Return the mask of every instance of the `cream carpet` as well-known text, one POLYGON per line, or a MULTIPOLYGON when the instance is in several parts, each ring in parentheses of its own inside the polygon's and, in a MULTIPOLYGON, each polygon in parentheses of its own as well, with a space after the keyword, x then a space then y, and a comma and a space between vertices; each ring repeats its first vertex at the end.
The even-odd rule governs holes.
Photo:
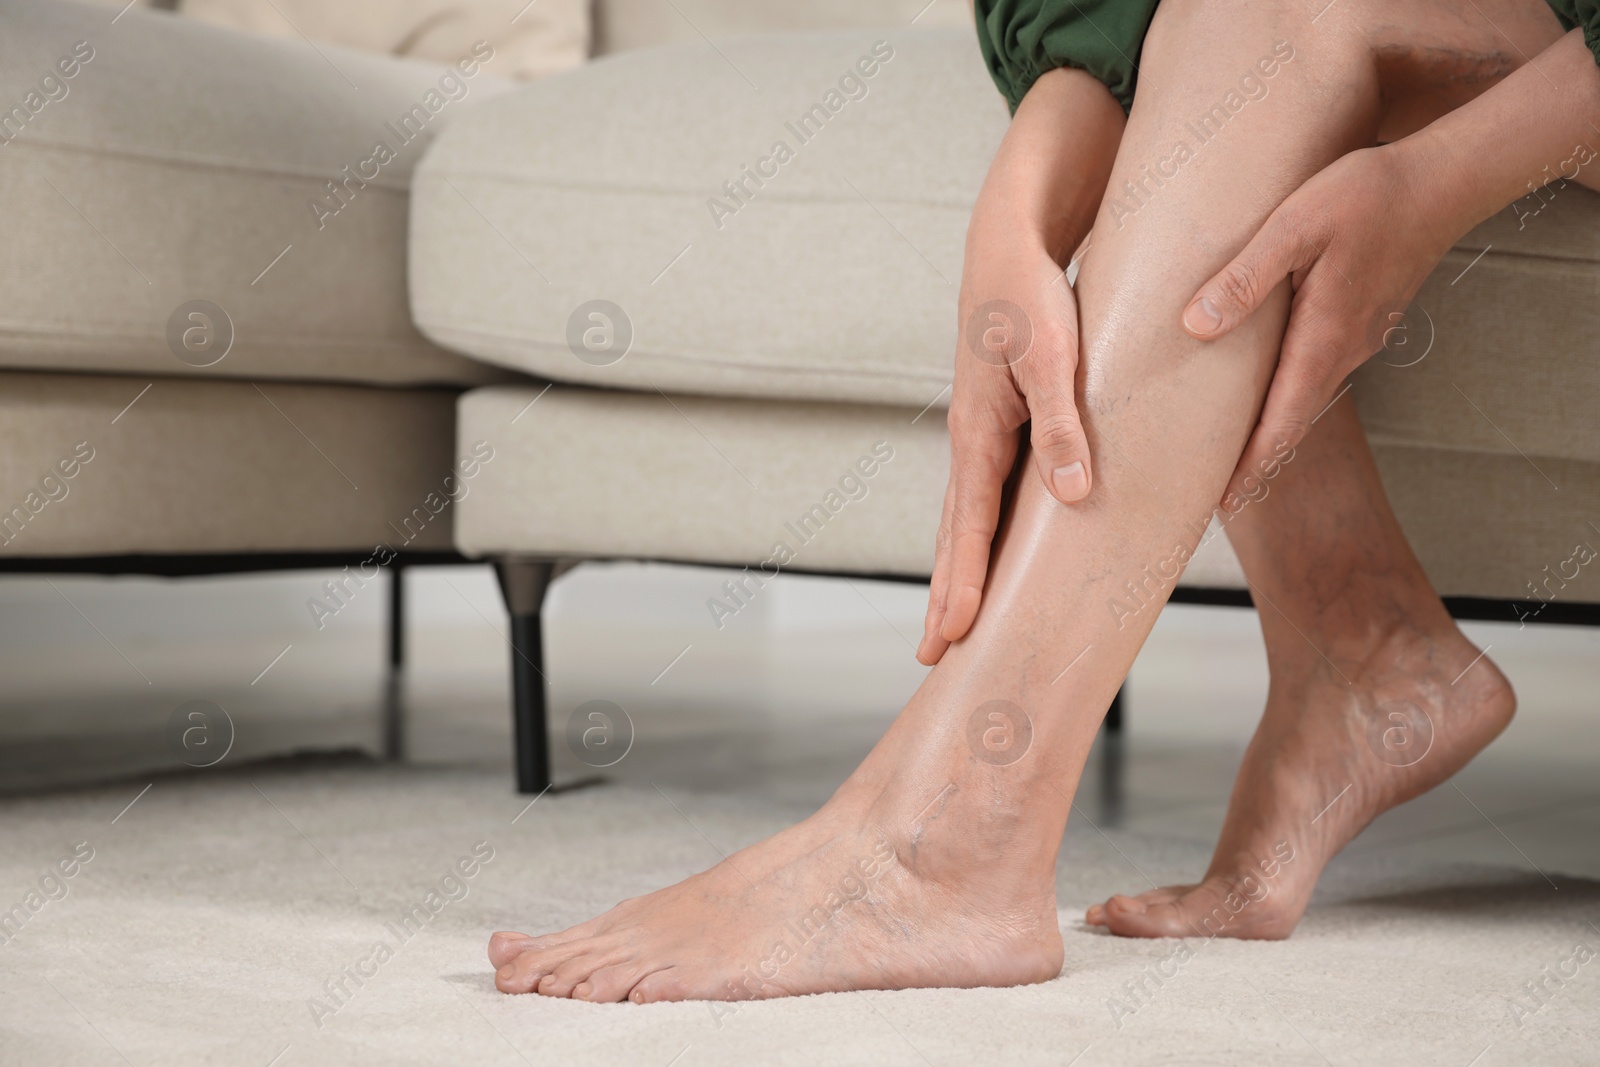
POLYGON ((884 1064, 1435 1064, 1457 1066, 1600 1063, 1600 883, 1549 873, 1559 890, 1527 867, 1433 868, 1400 849, 1334 866, 1311 916, 1288 943, 1134 942, 1104 936, 1082 925, 1083 907, 1110 892, 1194 874, 1207 858, 1197 846, 1124 831, 1101 832, 1075 816, 1060 868, 1059 907, 1068 960, 1063 976, 1038 987, 829 995, 743 1005, 720 1020, 706 1004, 596 1005, 496 994, 482 950, 489 930, 551 930, 691 873, 726 852, 780 828, 805 812, 736 795, 608 786, 528 802, 510 794, 503 773, 379 768, 339 763, 222 770, 85 791, 0 802, 0 909, 20 905, 26 921, 0 948, 0 1064, 219 1064, 284 1067, 315 1064, 884 1064), (464 858, 472 877, 445 877, 464 858))

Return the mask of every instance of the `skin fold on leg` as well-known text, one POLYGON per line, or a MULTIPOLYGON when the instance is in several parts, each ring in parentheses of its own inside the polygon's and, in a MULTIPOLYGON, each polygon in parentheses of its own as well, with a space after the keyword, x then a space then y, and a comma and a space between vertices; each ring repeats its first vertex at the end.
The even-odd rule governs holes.
MULTIPOLYGON (((1268 654, 1271 682, 1266 711, 1242 762, 1213 859, 1201 882, 1116 897, 1089 910, 1087 921, 1126 936, 1286 937, 1302 917, 1324 865, 1379 814, 1447 780, 1503 730, 1515 711, 1515 697, 1500 671, 1465 638, 1446 613, 1394 518, 1349 395, 1330 408, 1288 461, 1261 480, 1266 494, 1227 519, 1227 532, 1253 589, 1268 654)), ((1369 53, 1383 103, 1377 139, 1397 140, 1477 95, 1559 38, 1562 30, 1545 3, 1507 0, 1471 7, 1442 3, 1408 5, 1402 25, 1388 8, 1357 0, 1343 4, 1323 32, 1343 34, 1369 53)))
POLYGON ((816 815, 672 887, 629 901, 578 927, 541 937, 496 934, 489 949, 501 990, 596 1000, 742 999, 843 989, 1022 984, 1054 978, 1064 962, 1053 887, 1056 859, 1076 784, 1098 723, 1172 588, 1164 574, 1194 546, 1254 423, 1283 332, 1288 292, 1275 293, 1261 314, 1227 338, 1202 345, 1181 332, 1179 315, 1196 286, 1233 255, 1283 196, 1338 154, 1373 137, 1378 108, 1377 79, 1336 36, 1280 62, 1268 96, 1253 101, 1216 134, 1173 169, 1173 146, 1212 101, 1221 102, 1287 35, 1281 23, 1173 0, 1146 41, 1142 87, 1078 283, 1083 347, 1079 385, 1087 431, 1102 465, 1096 493, 1070 508, 1047 496, 1036 479, 1021 479, 997 546, 989 587, 971 633, 951 647, 862 765, 816 815), (1133 182, 1149 182, 1133 209, 1116 191, 1133 182), (1159 184, 1146 177, 1151 168, 1172 173, 1159 184))

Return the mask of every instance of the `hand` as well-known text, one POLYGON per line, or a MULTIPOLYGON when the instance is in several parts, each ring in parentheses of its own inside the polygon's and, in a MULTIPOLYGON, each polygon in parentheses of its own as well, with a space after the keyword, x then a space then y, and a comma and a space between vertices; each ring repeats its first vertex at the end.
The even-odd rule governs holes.
POLYGON ((1183 314, 1184 329, 1201 341, 1225 335, 1244 321, 1287 276, 1294 294, 1279 361, 1259 419, 1233 476, 1236 484, 1272 461, 1276 450, 1297 445, 1335 395, 1343 378, 1377 352, 1426 278, 1463 230, 1442 207, 1449 202, 1437 175, 1425 175, 1417 154, 1405 142, 1348 153, 1318 173, 1283 202, 1241 253, 1200 289, 1183 314))
POLYGON ((1099 80, 1082 70, 1060 66, 1041 75, 1018 106, 979 193, 969 226, 958 310, 958 336, 953 397, 948 419, 953 460, 939 533, 924 636, 916 655, 931 666, 973 626, 981 600, 1005 487, 1018 455, 1018 431, 1029 419, 1037 472, 1057 499, 1069 503, 1087 496, 1092 482, 1090 459, 1074 402, 1078 356, 1078 315, 1062 266, 1088 233, 1101 203, 1125 123, 1123 109, 1099 80))
POLYGON ((1077 306, 1063 268, 1039 242, 1002 227, 991 244, 981 232, 971 235, 959 306, 960 327, 949 423, 952 463, 938 539, 924 637, 917 654, 922 663, 935 664, 949 645, 967 632, 978 613, 1005 487, 1018 455, 1020 428, 1030 420, 1034 465, 1050 492, 1065 504, 1084 498, 1092 485, 1090 458, 1075 403, 1078 338, 1077 306))

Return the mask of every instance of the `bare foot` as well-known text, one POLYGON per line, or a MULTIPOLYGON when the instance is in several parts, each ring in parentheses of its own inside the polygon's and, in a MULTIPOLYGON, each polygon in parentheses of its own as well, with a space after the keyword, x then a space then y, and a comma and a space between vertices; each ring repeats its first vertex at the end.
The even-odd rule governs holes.
POLYGON ((1452 776, 1504 729, 1515 711, 1515 697, 1505 677, 1451 623, 1427 633, 1410 627, 1388 636, 1375 651, 1353 661, 1336 657, 1338 671, 1309 648, 1298 665, 1285 670, 1275 663, 1267 707, 1238 772, 1221 838, 1201 884, 1166 887, 1132 897, 1119 895, 1089 909, 1085 920, 1119 935, 1136 937, 1221 936, 1250 939, 1282 939, 1294 931, 1325 864, 1378 815, 1429 790, 1452 776))
POLYGON ((965 759, 949 760, 948 773, 883 776, 872 771, 890 762, 894 733, 818 814, 674 886, 620 903, 611 911, 566 931, 539 937, 497 932, 488 947, 499 990, 596 1001, 737 1000, 833 991, 941 986, 1007 986, 1045 981, 1058 975, 1064 958, 1054 894, 1054 848, 1032 847, 1035 837, 1024 828, 1025 796, 1010 802, 995 785, 1007 771, 965 759))

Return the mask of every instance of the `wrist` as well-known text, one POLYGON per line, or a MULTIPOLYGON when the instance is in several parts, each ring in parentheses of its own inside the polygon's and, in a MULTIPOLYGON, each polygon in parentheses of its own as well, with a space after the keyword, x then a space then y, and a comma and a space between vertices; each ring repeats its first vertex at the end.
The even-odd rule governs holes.
POLYGON ((1014 203, 996 205, 993 210, 975 209, 970 221, 966 244, 968 257, 985 254, 1006 258, 1042 254, 1064 266, 1092 224, 1092 213, 1087 219, 1066 215, 1051 217, 1048 212, 1019 210, 1014 203))
POLYGON ((1501 206, 1492 202, 1474 180, 1474 174, 1452 150, 1451 146, 1429 127, 1401 140, 1377 149, 1388 155, 1409 202, 1408 214, 1419 220, 1422 228, 1435 236, 1437 242, 1447 247, 1501 206))
POLYGON ((1389 147, 1400 149, 1440 191, 1439 204, 1431 203, 1432 190, 1425 186, 1420 203, 1451 215, 1457 236, 1554 177, 1564 176, 1565 167, 1595 158, 1600 140, 1600 73, 1580 31, 1574 30, 1484 93, 1389 147))
POLYGON ((1124 113, 1104 85, 1081 70, 1062 67, 1040 76, 1019 106, 987 176, 974 209, 969 234, 995 234, 1005 240, 1030 240, 1063 265, 1091 228, 1105 190, 1125 121, 1124 113))

